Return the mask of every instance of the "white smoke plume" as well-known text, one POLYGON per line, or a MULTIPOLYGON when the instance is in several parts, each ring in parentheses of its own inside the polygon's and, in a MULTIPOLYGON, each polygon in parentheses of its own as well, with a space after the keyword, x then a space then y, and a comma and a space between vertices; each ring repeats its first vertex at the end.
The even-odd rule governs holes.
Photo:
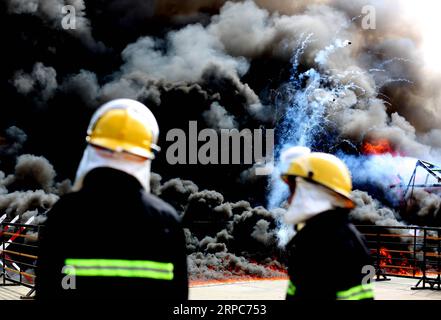
POLYGON ((18 92, 24 95, 38 95, 40 104, 45 103, 48 99, 52 98, 58 86, 56 75, 56 71, 54 68, 45 66, 39 62, 35 64, 31 73, 25 73, 23 70, 17 71, 12 81, 18 92))
POLYGON ((207 125, 212 128, 217 129, 232 129, 237 128, 237 124, 235 120, 233 115, 228 114, 224 107, 222 107, 219 103, 215 102, 210 106, 210 109, 204 112, 203 115, 207 125))
POLYGON ((351 218, 355 221, 360 223, 364 223, 376 225, 381 226, 404 226, 406 225, 398 220, 402 220, 401 219, 398 214, 389 208, 382 206, 380 202, 374 199, 365 192, 357 190, 354 190, 352 194, 356 207, 351 213, 351 218))

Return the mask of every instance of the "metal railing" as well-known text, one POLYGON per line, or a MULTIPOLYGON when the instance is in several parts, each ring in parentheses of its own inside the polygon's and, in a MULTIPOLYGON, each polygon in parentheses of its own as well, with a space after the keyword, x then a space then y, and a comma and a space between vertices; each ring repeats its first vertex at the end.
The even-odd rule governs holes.
POLYGON ((377 280, 389 280, 386 276, 393 276, 420 279, 412 289, 428 289, 441 290, 441 228, 402 226, 381 226, 359 225, 356 227, 365 237, 374 262, 376 272, 377 280))
POLYGON ((1 222, 0 227, 0 286, 9 286, 20 285, 29 288, 29 292, 20 298, 27 299, 31 297, 35 290, 35 275, 36 263, 38 258, 37 254, 38 248, 38 236, 41 226, 36 225, 1 222))
MULTIPOLYGON (((404 277, 418 279, 417 284, 411 289, 426 289, 441 290, 441 228, 429 227, 387 226, 357 225, 357 229, 364 235, 373 259, 377 280, 389 280, 388 276, 404 277)), ((35 290, 35 275, 38 247, 38 235, 42 226, 38 225, 23 224, 2 222, 0 226, 0 286, 20 285, 29 288, 29 292, 21 298, 30 298, 35 290)))

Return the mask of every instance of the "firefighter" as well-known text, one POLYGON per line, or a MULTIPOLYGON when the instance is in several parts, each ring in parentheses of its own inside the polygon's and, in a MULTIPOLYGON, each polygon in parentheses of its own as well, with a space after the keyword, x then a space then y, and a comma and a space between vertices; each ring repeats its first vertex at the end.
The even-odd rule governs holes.
POLYGON ((44 228, 40 233, 40 250, 37 268, 36 289, 36 299, 59 298, 63 299, 104 298, 172 299, 183 300, 188 299, 188 283, 185 238, 179 217, 173 208, 149 192, 150 169, 151 161, 159 150, 157 143, 159 131, 156 119, 147 107, 136 101, 128 99, 118 99, 103 105, 93 116, 87 132, 87 145, 78 169, 73 192, 62 197, 48 213, 44 228))
POLYGON ((282 178, 290 187, 291 195, 288 201, 289 206, 284 217, 286 223, 297 226, 297 232, 287 247, 289 283, 286 298, 290 300, 318 299, 329 300, 361 300, 374 298, 373 289, 369 279, 363 274, 364 267, 371 265, 370 256, 365 244, 364 240, 356 229, 349 221, 349 211, 355 206, 351 197, 352 183, 349 171, 343 162, 335 156, 329 154, 312 152, 296 158, 285 164, 282 178))
MULTIPOLYGON (((290 164, 297 158, 304 155, 309 154, 312 152, 309 148, 301 146, 293 146, 295 147, 290 147, 284 150, 283 151, 280 156, 280 162, 282 167, 280 171, 285 172, 289 169, 290 164)), ((295 189, 295 181, 290 181, 292 183, 288 184, 290 194, 293 194, 295 189)))

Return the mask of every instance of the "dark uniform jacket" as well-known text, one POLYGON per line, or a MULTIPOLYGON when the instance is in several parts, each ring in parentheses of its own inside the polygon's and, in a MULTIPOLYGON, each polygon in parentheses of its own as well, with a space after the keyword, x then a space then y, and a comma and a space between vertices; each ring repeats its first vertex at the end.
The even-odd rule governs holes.
POLYGON ((289 258, 288 271, 290 280, 287 293, 287 300, 313 299, 332 300, 354 300, 373 299, 372 284, 362 285, 362 279, 366 276, 362 272, 363 267, 371 264, 370 256, 362 237, 356 229, 348 220, 348 211, 342 209, 322 213, 308 221, 304 227, 296 235, 288 245, 289 258))
POLYGON ((188 298, 188 283, 185 239, 178 215, 172 207, 153 195, 146 193, 135 178, 123 172, 107 168, 99 168, 92 171, 85 176, 83 187, 79 192, 69 194, 61 198, 50 211, 44 228, 40 233, 40 249, 37 267, 36 292, 36 299, 108 298, 124 299, 174 299, 183 300, 188 298))

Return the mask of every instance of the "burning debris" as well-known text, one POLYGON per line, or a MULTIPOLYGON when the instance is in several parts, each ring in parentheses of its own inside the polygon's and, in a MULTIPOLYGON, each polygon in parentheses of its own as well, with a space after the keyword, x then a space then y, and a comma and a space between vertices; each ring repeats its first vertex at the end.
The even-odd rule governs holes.
POLYGON ((190 277, 194 280, 205 280, 241 278, 257 278, 261 277, 270 278, 284 277, 286 273, 283 263, 282 250, 277 246, 278 240, 277 235, 280 212, 276 211, 272 212, 268 211, 262 207, 253 208, 249 202, 243 201, 235 203, 226 202, 223 196, 219 192, 205 190, 201 191, 193 182, 174 178, 166 182, 159 188, 160 192, 158 196, 164 199, 170 199, 170 202, 183 217, 187 242, 187 252, 189 256, 189 263, 190 277))

